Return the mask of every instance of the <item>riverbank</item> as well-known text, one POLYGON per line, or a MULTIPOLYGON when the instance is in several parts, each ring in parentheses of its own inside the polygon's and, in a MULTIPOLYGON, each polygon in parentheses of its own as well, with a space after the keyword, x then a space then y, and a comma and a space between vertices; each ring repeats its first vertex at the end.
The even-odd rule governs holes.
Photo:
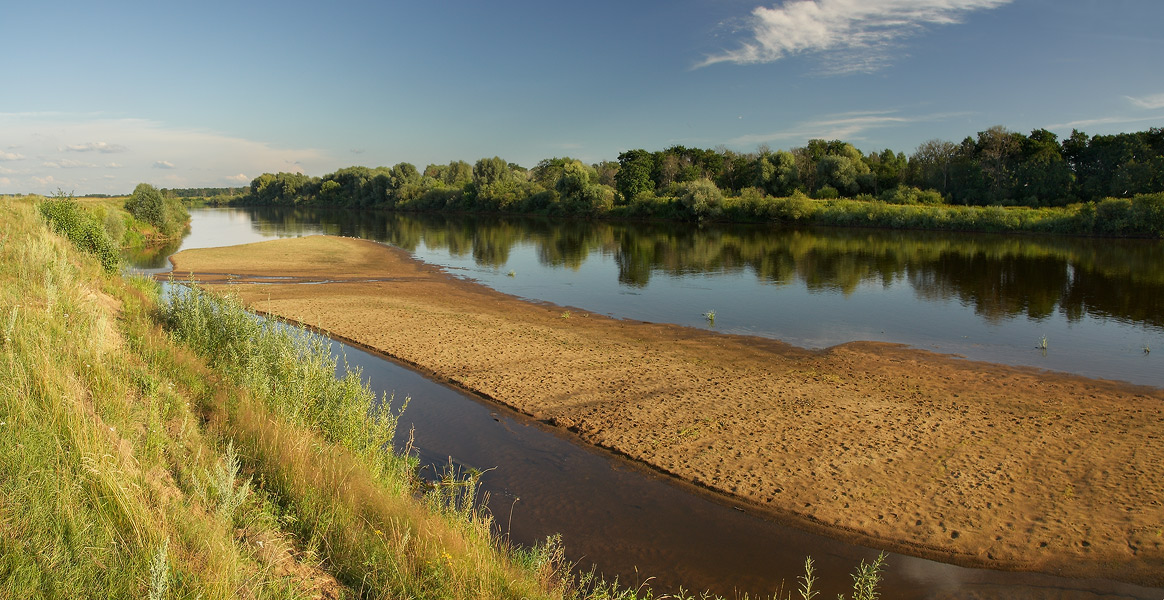
POLYGON ((95 227, 84 210, 47 211, 57 226, 51 226, 32 200, 2 198, 0 202, 0 426, 0 598, 114 597, 236 599, 438 598, 651 599, 652 593, 623 592, 604 582, 572 576, 553 540, 535 548, 513 548, 499 538, 490 516, 466 500, 474 486, 451 476, 419 497, 414 459, 381 450, 392 437, 396 414, 353 375, 339 378, 327 345, 315 337, 263 325, 236 303, 220 303, 203 293, 176 293, 164 302, 154 281, 119 274, 97 262, 103 248, 86 244, 95 227))
POLYGON ((226 282, 267 282, 229 287, 253 308, 305 323, 382 352, 486 397, 577 434, 581 439, 739 500, 800 526, 892 550, 968 565, 1110 578, 1149 585, 1164 584, 1164 481, 1152 476, 1164 459, 1164 394, 1162 390, 968 361, 887 344, 852 343, 817 352, 766 340, 665 325, 616 320, 575 309, 521 301, 414 261, 404 252, 366 241, 317 236, 236 247, 188 251, 174 257, 176 277, 192 272, 198 280, 222 291, 226 282), (308 281, 331 281, 326 285, 299 285, 308 281))

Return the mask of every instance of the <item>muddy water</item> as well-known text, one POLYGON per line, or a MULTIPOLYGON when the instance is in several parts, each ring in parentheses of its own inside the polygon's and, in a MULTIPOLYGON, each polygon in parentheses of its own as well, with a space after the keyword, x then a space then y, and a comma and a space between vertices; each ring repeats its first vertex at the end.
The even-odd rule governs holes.
MULTIPOLYGON (((412 427, 422 461, 435 469, 450 463, 483 471, 482 486, 489 495, 489 507, 503 535, 522 545, 531 545, 560 532, 569 559, 633 587, 645 582, 658 592, 673 592, 680 586, 688 590, 708 590, 730 598, 739 595, 763 596, 793 589, 807 555, 816 563, 824 599, 846 592, 852 570, 861 560, 873 561, 879 550, 845 543, 785 526, 684 486, 618 458, 578 444, 530 419, 482 402, 367 351, 337 343, 351 365, 359 367, 375 392, 413 398, 402 418, 398 442, 402 445, 412 427)), ((882 592, 884 598, 1060 598, 1079 599, 1120 598, 1152 600, 1164 599, 1164 589, 1151 589, 1114 582, 963 568, 897 554, 889 554, 882 592)))

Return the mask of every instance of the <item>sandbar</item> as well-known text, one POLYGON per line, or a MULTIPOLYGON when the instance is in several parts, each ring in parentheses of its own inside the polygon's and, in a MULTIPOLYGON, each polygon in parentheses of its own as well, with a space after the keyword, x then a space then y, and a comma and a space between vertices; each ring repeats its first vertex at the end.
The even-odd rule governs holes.
POLYGON ((521 300, 412 259, 407 252, 371 241, 313 235, 226 248, 184 251, 173 257, 175 279, 191 277, 212 290, 237 294, 251 309, 305 324, 369 348, 596 445, 805 529, 872 546, 962 565, 1112 579, 1156 587, 1164 582, 1164 390, 969 360, 891 344, 858 341, 820 350, 801 349, 772 339, 722 334, 698 328, 616 319, 578 309, 521 300))

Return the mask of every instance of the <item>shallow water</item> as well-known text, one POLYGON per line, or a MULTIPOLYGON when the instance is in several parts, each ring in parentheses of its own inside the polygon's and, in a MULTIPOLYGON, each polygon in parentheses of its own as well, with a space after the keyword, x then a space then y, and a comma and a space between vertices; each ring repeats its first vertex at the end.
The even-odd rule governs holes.
MULTIPOLYGON (((708 590, 731 597, 736 592, 763 595, 794 589, 806 555, 814 557, 825 598, 843 592, 856 563, 873 559, 879 551, 799 531, 753 514, 574 441, 535 422, 480 401, 368 352, 337 344, 352 365, 360 367, 374 390, 413 399, 401 422, 401 437, 413 426, 421 458, 435 467, 449 462, 483 471, 482 483, 498 525, 514 542, 529 545, 561 532, 568 558, 633 586, 647 579, 659 591, 708 590)), ((801 289, 790 296, 773 296, 755 312, 777 314, 787 321, 758 319, 747 327, 737 324, 730 330, 764 335, 782 327, 796 328, 796 314, 871 313, 875 322, 900 323, 886 330, 928 331, 948 327, 982 328, 973 320, 1017 320, 1015 305, 1045 321, 1061 312, 1068 328, 1087 339, 1091 328, 1105 329, 1113 322, 1160 336, 1159 316, 1154 308, 1118 309, 1110 301, 1088 300, 1071 305, 1070 294, 1043 294, 1008 295, 1008 281, 1020 281, 1062 268, 989 262, 1001 249, 944 258, 936 262, 953 264, 949 271, 933 271, 907 261, 904 268, 878 251, 880 271, 852 257, 817 258, 789 249, 800 260, 828 264, 831 275, 808 276, 809 267, 799 267, 781 283, 735 267, 695 268, 688 259, 656 260, 632 282, 625 282, 626 248, 599 243, 555 243, 552 239, 590 235, 606 240, 608 233, 527 233, 521 242, 503 243, 504 235, 464 224, 435 227, 363 213, 340 213, 318 218, 285 211, 274 217, 240 210, 196 211, 193 229, 181 248, 226 245, 313 233, 352 234, 411 247, 415 254, 515 294, 623 316, 709 327, 703 316, 685 317, 709 295, 743 311, 753 309, 749 288, 801 289), (993 299, 959 320, 947 315, 908 314, 897 305, 919 295, 931 297, 930 303, 965 305, 964 299, 993 299), (630 297, 631 302, 612 301, 618 310, 601 311, 602 298, 610 294, 630 297), (695 293, 650 307, 655 296, 684 295, 684 289, 695 293), (981 279, 968 276, 975 271, 1010 273, 981 279), (903 270, 886 284, 868 281, 903 270), (839 308, 855 296, 864 308, 839 308), (954 302, 942 286, 960 289, 954 302), (468 228, 465 235, 450 235, 448 228, 468 228), (651 318, 654 311, 677 318, 651 318), (554 300, 559 296, 581 300, 577 302, 554 300), (980 283, 952 285, 963 279, 980 283), (1067 316, 1081 309, 1083 317, 1067 316)), ((1164 598, 1164 591, 1113 582, 963 568, 895 554, 889 556, 882 593, 885 598, 1164 598)), ((1138 367, 1130 369, 1099 368, 1110 377, 1161 385, 1138 367)), ((850 327, 840 321, 807 328, 833 343, 850 327)), ((1118 330, 1097 334, 1103 347, 1128 342, 1118 330)), ((1151 278, 1130 273, 1131 282, 1111 284, 1114 290, 1146 280, 1149 291, 1157 290, 1151 278)), ((736 319, 719 307, 715 327, 722 330, 736 319)), ((1150 366, 1155 359, 1128 351, 1122 359, 1141 358, 1150 366)), ((797 239, 799 244, 849 244, 842 242, 797 239)), ((687 246, 711 244, 697 232, 687 246)), ((1063 258, 1073 273, 1089 267, 1063 258)), ((1050 336, 1048 357, 1056 354, 1055 337, 1050 336)), ((956 343, 940 336, 939 347, 956 343)), ((913 242, 889 242, 890 248, 913 242)), ((1091 271, 1112 272, 1106 265, 1091 271)))

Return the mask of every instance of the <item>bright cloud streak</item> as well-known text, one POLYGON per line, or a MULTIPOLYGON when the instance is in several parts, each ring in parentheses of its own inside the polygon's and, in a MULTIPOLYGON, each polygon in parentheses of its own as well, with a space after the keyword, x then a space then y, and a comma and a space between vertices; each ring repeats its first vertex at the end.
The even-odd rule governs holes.
POLYGON ((156 121, 123 118, 115 119, 88 114, 0 113, 0 127, 7 150, 0 152, 5 180, 0 193, 53 193, 57 188, 78 193, 129 193, 137 183, 146 182, 161 187, 238 186, 250 181, 243 173, 290 171, 324 172, 342 165, 316 149, 276 149, 268 144, 208 131, 170 127, 156 121), (78 153, 117 154, 117 161, 88 162, 76 160, 78 153))
POLYGON ((1152 110, 1164 108, 1164 93, 1136 98, 1137 97, 1127 97, 1132 103, 1141 108, 1152 110))
POLYGON ((914 123, 939 121, 965 115, 965 113, 946 113, 910 116, 906 117, 897 115, 894 111, 877 111, 873 112, 854 112, 828 116, 823 118, 803 123, 786 130, 764 134, 745 135, 731 140, 731 144, 737 146, 747 146, 772 142, 803 143, 810 139, 839 139, 850 142, 863 140, 864 133, 872 129, 909 125, 914 123))
POLYGON ((110 144, 106 142, 89 142, 87 143, 67 146, 66 150, 77 152, 84 152, 97 151, 103 153, 116 153, 125 152, 128 148, 115 144, 110 144))
POLYGON ((798 54, 821 54, 826 64, 826 72, 833 74, 875 71, 887 65, 892 57, 892 51, 903 39, 916 34, 929 25, 946 25, 958 23, 966 12, 1001 7, 1013 0, 788 0, 779 6, 754 8, 750 21, 751 39, 744 42, 740 48, 707 58, 700 66, 726 62, 744 64, 773 62, 798 54))

